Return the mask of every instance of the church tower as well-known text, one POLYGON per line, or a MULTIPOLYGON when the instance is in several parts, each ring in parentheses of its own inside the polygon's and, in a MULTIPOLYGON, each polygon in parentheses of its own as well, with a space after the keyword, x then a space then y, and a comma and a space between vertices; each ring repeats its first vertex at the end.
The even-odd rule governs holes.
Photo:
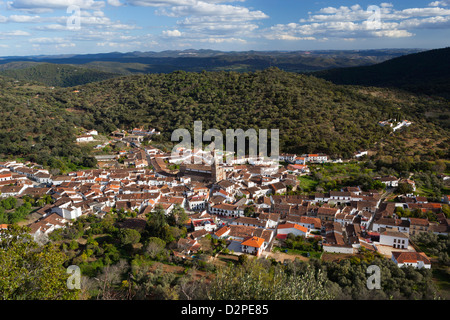
POLYGON ((213 152, 214 161, 212 165, 211 166, 211 176, 213 183, 216 183, 220 181, 225 179, 225 173, 223 168, 219 163, 219 159, 216 152, 216 149, 214 149, 213 152))

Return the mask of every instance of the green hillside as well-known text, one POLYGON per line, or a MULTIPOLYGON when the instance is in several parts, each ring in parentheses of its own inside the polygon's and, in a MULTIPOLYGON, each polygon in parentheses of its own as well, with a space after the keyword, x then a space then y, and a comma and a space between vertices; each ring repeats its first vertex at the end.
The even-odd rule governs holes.
POLYGON ((416 96, 405 96, 395 92, 388 95, 366 88, 341 86, 310 76, 285 72, 275 68, 251 73, 217 72, 154 74, 121 77, 71 88, 51 88, 0 78, 0 158, 23 157, 51 167, 68 169, 90 163, 90 148, 75 144, 75 127, 94 128, 103 133, 108 134, 117 128, 129 129, 135 126, 153 127, 162 132, 159 143, 170 143, 171 135, 175 129, 182 128, 192 129, 195 120, 203 120, 203 130, 214 128, 224 131, 228 129, 280 129, 281 152, 324 152, 333 157, 351 157, 354 151, 375 147, 384 154, 396 158, 403 155, 416 156, 422 159, 434 159, 448 156, 449 130, 423 117, 426 110, 445 110, 448 106, 445 100, 433 99, 416 96), (402 132, 390 136, 390 129, 378 126, 378 122, 392 117, 406 118, 415 124, 402 132), (407 137, 407 141, 399 140, 399 137, 407 137))
POLYGON ((36 64, 30 67, 29 68, 25 62, 23 66, 18 63, 14 63, 19 66, 10 66, 4 70, 0 71, 0 75, 14 79, 30 82, 37 82, 49 86, 69 87, 112 78, 117 76, 117 74, 103 71, 68 65, 60 65, 45 63, 36 64))
POLYGON ((439 95, 450 99, 450 48, 444 48, 411 54, 389 60, 375 65, 362 67, 342 68, 316 72, 315 76, 331 81, 337 84, 342 84, 370 86, 398 88, 417 93, 421 93, 433 95, 439 95))
POLYGON ((195 120, 203 120, 203 129, 216 128, 225 132, 226 128, 234 129, 263 128, 280 130, 281 147, 284 152, 324 152, 336 157, 348 157, 358 150, 368 148, 390 133, 389 129, 378 126, 378 121, 393 117, 406 118, 417 123, 415 130, 423 123, 427 123, 427 119, 423 116, 424 110, 441 110, 446 108, 445 101, 424 99, 419 97, 409 98, 388 96, 384 97, 370 91, 364 92, 358 88, 339 86, 311 76, 285 72, 275 68, 249 73, 225 72, 204 72, 198 73, 176 72, 169 74, 156 74, 122 77, 78 87, 80 93, 74 94, 67 90, 60 90, 54 93, 53 98, 59 98, 55 102, 94 116, 99 130, 110 131, 117 127, 127 128, 135 126, 155 127, 162 132, 165 140, 170 141, 171 132, 178 128, 192 129, 195 120))

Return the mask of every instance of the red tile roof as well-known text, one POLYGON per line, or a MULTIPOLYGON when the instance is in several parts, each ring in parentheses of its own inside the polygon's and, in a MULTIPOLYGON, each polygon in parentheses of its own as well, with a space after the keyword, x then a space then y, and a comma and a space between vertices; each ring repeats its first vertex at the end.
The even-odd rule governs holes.
POLYGON ((246 239, 241 243, 243 246, 247 246, 256 248, 260 248, 263 244, 265 239, 261 238, 254 236, 253 236, 246 239))

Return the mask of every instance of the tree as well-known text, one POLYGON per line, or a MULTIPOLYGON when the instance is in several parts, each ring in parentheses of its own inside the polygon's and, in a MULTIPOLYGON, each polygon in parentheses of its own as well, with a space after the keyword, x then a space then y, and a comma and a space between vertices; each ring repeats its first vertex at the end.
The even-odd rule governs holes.
POLYGON ((410 184, 406 183, 400 183, 397 188, 395 192, 398 194, 408 194, 413 193, 413 188, 410 184))
POLYGON ((212 282, 207 293, 210 300, 326 300, 332 298, 325 289, 327 279, 321 271, 308 266, 303 270, 287 273, 282 265, 277 265, 268 267, 263 265, 263 262, 256 259, 250 259, 241 265, 229 266, 219 269, 216 276, 212 282))
POLYGON ((51 244, 40 246, 32 239, 28 228, 12 225, 6 230, 2 231, 0 246, 0 299, 13 300, 17 299, 38 300, 71 300, 77 298, 77 291, 68 289, 67 282, 69 275, 63 265, 65 261, 65 255, 57 249, 57 247, 51 244))
POLYGON ((247 206, 246 208, 245 206, 244 212, 244 216, 249 217, 254 217, 255 213, 255 209, 254 206, 247 206))
POLYGON ((177 204, 174 208, 169 214, 167 218, 167 220, 170 226, 178 226, 182 227, 188 220, 188 216, 185 211, 181 206, 177 204))
POLYGON ((172 241, 173 239, 170 226, 169 226, 165 212, 163 208, 157 205, 156 211, 150 213, 148 217, 147 224, 147 229, 150 236, 159 238, 163 240, 167 243, 172 241))
POLYGON ((130 229, 126 228, 128 229, 123 229, 119 231, 119 238, 122 244, 125 245, 132 245, 137 243, 140 241, 141 235, 137 230, 133 229, 130 229))
POLYGON ((165 248, 166 244, 164 240, 154 237, 150 237, 149 240, 145 250, 146 250, 146 253, 152 258, 154 258, 165 248))

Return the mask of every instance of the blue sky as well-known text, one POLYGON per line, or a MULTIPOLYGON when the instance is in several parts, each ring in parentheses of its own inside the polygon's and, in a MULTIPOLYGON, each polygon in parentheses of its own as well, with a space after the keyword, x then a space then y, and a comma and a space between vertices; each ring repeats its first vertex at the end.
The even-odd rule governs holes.
POLYGON ((377 1, 373 0, 175 0, 0 0, 0 56, 54 54, 175 50, 194 49, 212 49, 228 51, 261 50, 369 49, 386 48, 440 48, 449 46, 450 32, 450 0, 377 1))

